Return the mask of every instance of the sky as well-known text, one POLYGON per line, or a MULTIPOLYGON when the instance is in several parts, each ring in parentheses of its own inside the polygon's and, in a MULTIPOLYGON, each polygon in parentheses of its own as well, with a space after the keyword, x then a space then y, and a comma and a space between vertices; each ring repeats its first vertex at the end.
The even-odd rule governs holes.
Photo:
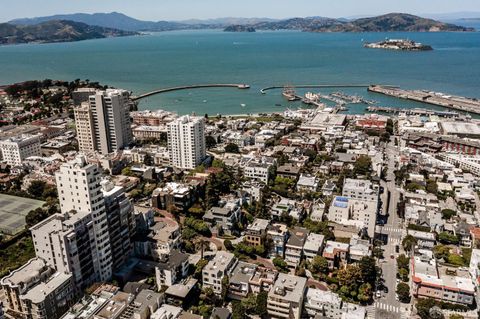
POLYGON ((202 19, 224 17, 264 17, 277 18, 314 16, 339 17, 346 17, 370 15, 376 15, 391 12, 402 12, 416 14, 428 14, 462 12, 480 12, 480 0, 233 0, 93 0, 0 0, 0 21, 8 21, 15 18, 32 17, 69 13, 120 12, 138 19, 155 21, 164 20, 202 19), (8 1, 8 5, 4 4, 8 1))

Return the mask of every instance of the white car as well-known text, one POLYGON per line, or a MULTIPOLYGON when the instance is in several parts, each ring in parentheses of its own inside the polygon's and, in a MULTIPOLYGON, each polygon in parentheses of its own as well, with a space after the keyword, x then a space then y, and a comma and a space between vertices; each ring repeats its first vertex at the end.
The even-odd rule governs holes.
POLYGON ((376 298, 380 298, 381 296, 381 292, 382 291, 378 290, 376 292, 376 298))

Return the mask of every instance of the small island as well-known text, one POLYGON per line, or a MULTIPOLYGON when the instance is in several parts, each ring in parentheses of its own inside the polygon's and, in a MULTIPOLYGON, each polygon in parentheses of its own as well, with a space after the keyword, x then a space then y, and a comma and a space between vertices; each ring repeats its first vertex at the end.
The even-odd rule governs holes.
POLYGON ((409 51, 430 51, 434 49, 429 45, 425 45, 421 43, 415 42, 411 40, 401 39, 389 39, 384 41, 373 43, 367 43, 363 46, 367 48, 380 49, 392 50, 409 51))
POLYGON ((224 32, 256 32, 255 28, 250 26, 242 25, 233 25, 226 27, 224 30, 224 32))

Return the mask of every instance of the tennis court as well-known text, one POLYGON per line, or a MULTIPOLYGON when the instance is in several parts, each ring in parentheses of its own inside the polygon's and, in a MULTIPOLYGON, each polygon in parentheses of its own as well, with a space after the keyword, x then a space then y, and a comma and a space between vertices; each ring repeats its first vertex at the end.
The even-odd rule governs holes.
POLYGON ((43 206, 44 202, 43 201, 20 197, 2 194, 0 194, 0 232, 10 235, 14 235, 19 232, 25 228, 25 217, 30 211, 43 206))

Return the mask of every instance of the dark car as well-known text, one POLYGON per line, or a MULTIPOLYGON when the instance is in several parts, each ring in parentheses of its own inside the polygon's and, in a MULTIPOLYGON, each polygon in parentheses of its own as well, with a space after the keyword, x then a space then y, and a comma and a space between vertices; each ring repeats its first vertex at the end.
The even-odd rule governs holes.
POLYGON ((399 253, 399 245, 396 245, 395 248, 396 253, 399 253))
POLYGON ((384 286, 383 291, 385 292, 383 293, 388 293, 388 287, 384 286))

